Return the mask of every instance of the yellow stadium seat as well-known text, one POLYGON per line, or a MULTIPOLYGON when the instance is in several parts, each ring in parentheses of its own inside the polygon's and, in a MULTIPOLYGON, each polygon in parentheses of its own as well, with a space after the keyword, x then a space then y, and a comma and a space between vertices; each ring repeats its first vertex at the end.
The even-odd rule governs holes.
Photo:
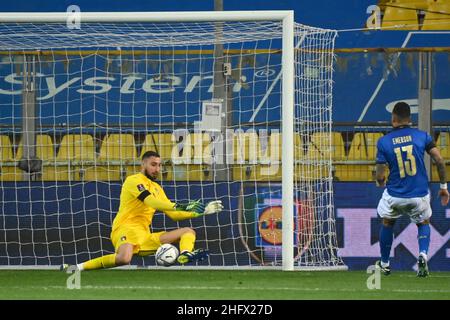
MULTIPOLYGON (((40 134, 36 135, 36 156, 41 159, 44 160, 54 160, 54 145, 50 136, 48 135, 43 135, 40 134)), ((21 142, 18 147, 16 157, 17 160, 21 159, 23 154, 23 146, 22 142, 21 142)))
POLYGON ((428 8, 429 4, 429 0, 394 0, 387 4, 388 5, 392 4, 392 5, 396 6, 400 6, 406 8, 413 8, 421 10, 425 10, 428 8))
POLYGON ((190 163, 187 167, 187 179, 190 181, 207 181, 212 179, 212 170, 211 165, 213 160, 212 155, 212 146, 211 137, 209 133, 190 133, 187 137, 186 144, 185 148, 189 148, 192 156, 190 163))
POLYGON ((422 30, 450 30, 450 3, 446 2, 434 2, 430 4, 427 12, 426 12, 422 28, 422 30))
MULTIPOLYGON (((329 133, 322 132, 320 133, 314 133, 311 137, 309 142, 305 159, 307 162, 307 167, 302 168, 302 177, 299 179, 312 180, 322 179, 328 177, 329 173, 328 163, 330 158, 333 162, 338 161, 343 161, 346 159, 343 139, 341 133, 337 132, 331 132, 331 141, 329 133)), ((332 169, 333 176, 337 180, 341 180, 341 174, 344 169, 344 164, 333 164, 332 169)))
POLYGON ((267 156, 270 161, 281 161, 282 147, 282 133, 276 132, 270 135, 268 139, 268 145, 267 149, 268 153, 267 156))
POLYGON ((175 165, 189 164, 192 159, 192 147, 188 140, 190 136, 188 132, 184 132, 184 134, 178 136, 173 133, 171 137, 172 145, 170 158, 172 163, 175 165))
POLYGON ((189 164, 192 162, 193 148, 194 141, 191 142, 191 138, 189 133, 185 131, 184 133, 178 136, 174 134, 171 135, 171 147, 170 160, 171 164, 172 176, 173 180, 182 181, 194 180, 200 177, 197 173, 201 172, 195 169, 194 172, 190 172, 189 168, 189 164))
POLYGON ((168 133, 150 133, 146 135, 142 148, 140 156, 140 159, 146 151, 154 151, 158 153, 161 157, 162 162, 167 162, 171 160, 172 147, 176 144, 172 139, 172 134, 168 133))
MULTIPOLYGON (((56 169, 54 161, 55 159, 54 145, 50 136, 43 134, 37 134, 36 137, 36 157, 37 157, 45 162, 50 162, 50 163, 42 167, 41 179, 45 181, 54 181, 56 178, 55 173, 56 175, 56 169)), ((16 157, 17 161, 21 159, 23 154, 23 146, 22 141, 18 147, 16 157)))
POLYGON ((233 148, 234 152, 234 161, 240 164, 245 163, 256 164, 258 160, 259 144, 259 139, 257 133, 253 131, 248 130, 247 132, 239 132, 235 133, 234 138, 233 148))
MULTIPOLYGON (((248 166, 243 168, 243 177, 248 176, 252 177, 251 172, 255 171, 255 179, 259 181, 281 181, 282 175, 282 132, 273 132, 268 138, 267 146, 264 150, 260 141, 259 140, 258 149, 259 151, 257 152, 259 161, 257 166, 248 166)), ((299 174, 305 166, 300 162, 305 159, 305 157, 302 134, 296 132, 294 135, 294 172, 299 174)))
MULTIPOLYGON (((440 152, 442 157, 445 159, 443 160, 449 161, 450 159, 450 132, 441 132, 438 137, 436 141, 436 145, 440 152)), ((431 180, 435 182, 439 182, 439 177, 437 171, 436 166, 433 162, 432 167, 431 180)), ((450 163, 446 163, 446 173, 447 181, 450 181, 450 163)))
MULTIPOLYGON (((295 179, 305 179, 310 180, 305 170, 307 170, 309 165, 304 163, 305 160, 307 160, 307 156, 306 152, 307 144, 304 144, 304 138, 301 133, 295 132, 294 135, 294 173, 295 179)), ((281 177, 282 172, 281 170, 280 175, 281 177)))
POLYGON ((446 160, 450 160, 450 132, 441 132, 438 137, 436 141, 436 145, 439 149, 441 154, 444 158, 446 160))
POLYGON ((8 161, 12 161, 14 158, 13 151, 10 139, 7 135, 0 135, 0 160, 3 162, 8 161))
POLYGON ((161 175, 160 179, 163 181, 171 181, 173 178, 173 172, 171 163, 171 156, 172 150, 174 143, 172 140, 172 133, 150 133, 145 136, 144 142, 142 146, 141 153, 139 158, 142 159, 143 154, 148 151, 154 151, 158 153, 161 157, 162 166, 161 171, 161 175))
POLYGON ((105 160, 107 161, 112 160, 116 160, 124 162, 129 161, 134 161, 137 157, 135 143, 133 134, 111 134, 104 137, 103 143, 100 149, 99 160, 105 160))
POLYGON ((374 181, 375 173, 376 148, 378 139, 384 135, 381 133, 373 133, 367 132, 365 133, 359 132, 354 134, 347 159, 349 162, 354 161, 372 161, 374 164, 363 164, 349 163, 346 167, 346 172, 343 172, 342 180, 355 181, 374 181))
POLYGON ((235 132, 233 139, 233 159, 234 163, 233 168, 233 178, 236 180, 257 180, 258 162, 258 155, 260 154, 259 143, 259 139, 256 131, 248 130, 246 132, 240 131, 235 132))
POLYGON ((62 161, 69 160, 95 160, 95 151, 94 142, 92 136, 87 134, 67 134, 62 138, 57 156, 57 159, 62 161))
POLYGON ((258 166, 254 167, 257 181, 280 181, 282 172, 281 168, 282 138, 282 134, 278 132, 275 132, 270 134, 267 138, 267 142, 265 147, 263 147, 263 141, 260 141, 258 154, 259 162, 258 166))
POLYGON ((192 158, 192 162, 196 164, 212 164, 212 143, 211 138, 209 133, 192 133, 187 136, 187 144, 191 149, 192 158))
POLYGON ((0 135, 0 181, 21 181, 22 179, 23 171, 13 165, 14 157, 12 145, 10 139, 7 135, 0 135), (6 166, 5 162, 9 162, 10 165, 6 166))
POLYGON ((126 176, 136 173, 137 170, 134 164, 137 160, 137 154, 134 137, 132 134, 111 134, 104 137, 100 150, 99 156, 97 160, 103 165, 97 167, 97 179, 100 180, 116 181, 120 180, 124 180, 126 176), (115 164, 110 162, 119 162, 119 164, 115 164))
POLYGON ((382 22, 382 30, 418 30, 418 17, 417 13, 415 9, 408 9, 404 8, 387 6, 385 10, 382 22))
POLYGON ((323 132, 325 133, 320 133, 314 133, 311 137, 308 147, 307 151, 306 158, 310 160, 318 160, 331 158, 334 160, 345 160, 345 152, 343 139, 341 133, 337 132, 331 132, 331 141, 330 138, 329 133, 323 132))
POLYGON ((56 167, 57 174, 55 179, 64 181, 67 180, 73 180, 77 181, 82 180, 97 180, 96 171, 93 164, 88 164, 82 163, 88 161, 95 162, 95 144, 92 136, 88 134, 67 134, 62 138, 56 160, 63 165, 56 167), (75 165, 77 162, 80 164, 75 165), (67 162, 67 165, 63 164, 67 162))

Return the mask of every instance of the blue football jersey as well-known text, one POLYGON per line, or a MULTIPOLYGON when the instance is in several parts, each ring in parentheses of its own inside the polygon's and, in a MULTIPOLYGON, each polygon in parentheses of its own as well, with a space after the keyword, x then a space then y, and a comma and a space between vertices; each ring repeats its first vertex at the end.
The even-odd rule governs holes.
POLYGON ((379 164, 388 164, 390 173, 386 185, 389 195, 394 197, 405 198, 422 197, 428 195, 428 178, 424 162, 424 152, 432 149, 435 145, 432 138, 427 132, 411 128, 408 126, 403 126, 395 129, 378 140, 377 145, 377 153, 376 162, 379 164))

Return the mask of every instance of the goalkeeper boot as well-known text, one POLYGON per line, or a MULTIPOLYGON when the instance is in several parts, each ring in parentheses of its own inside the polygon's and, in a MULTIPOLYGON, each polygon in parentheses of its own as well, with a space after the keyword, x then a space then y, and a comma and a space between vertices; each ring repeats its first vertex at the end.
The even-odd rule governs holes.
POLYGON ((203 261, 207 258, 209 254, 207 250, 201 249, 197 249, 191 252, 187 251, 182 252, 179 256, 177 260, 180 264, 185 264, 189 262, 199 261, 203 261))
POLYGON ((383 266, 381 262, 381 260, 377 261, 375 265, 383 274, 387 276, 388 275, 390 275, 391 271, 391 269, 389 265, 387 266, 383 266))
POLYGON ((429 275, 429 271, 426 258, 422 255, 419 255, 418 260, 418 268, 417 277, 426 277, 429 275))

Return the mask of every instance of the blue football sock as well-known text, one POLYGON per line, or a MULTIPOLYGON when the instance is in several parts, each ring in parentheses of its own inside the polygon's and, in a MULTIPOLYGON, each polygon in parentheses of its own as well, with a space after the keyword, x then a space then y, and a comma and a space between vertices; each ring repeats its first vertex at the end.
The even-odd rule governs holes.
POLYGON ((393 239, 393 227, 387 227, 384 225, 381 226, 380 235, 380 244, 381 260, 384 264, 389 262, 390 253, 392 245, 393 239))
POLYGON ((418 225, 418 239, 419 249, 419 253, 423 253, 427 254, 428 252, 430 241, 430 233, 431 233, 429 224, 422 224, 418 225))

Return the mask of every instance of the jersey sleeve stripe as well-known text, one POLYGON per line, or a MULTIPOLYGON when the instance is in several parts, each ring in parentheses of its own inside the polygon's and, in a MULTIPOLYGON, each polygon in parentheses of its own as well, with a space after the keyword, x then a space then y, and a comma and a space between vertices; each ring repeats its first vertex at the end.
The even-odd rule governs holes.
POLYGON ((150 195, 150 192, 147 190, 143 191, 143 192, 139 194, 138 199, 143 202, 144 201, 146 197, 150 195))

